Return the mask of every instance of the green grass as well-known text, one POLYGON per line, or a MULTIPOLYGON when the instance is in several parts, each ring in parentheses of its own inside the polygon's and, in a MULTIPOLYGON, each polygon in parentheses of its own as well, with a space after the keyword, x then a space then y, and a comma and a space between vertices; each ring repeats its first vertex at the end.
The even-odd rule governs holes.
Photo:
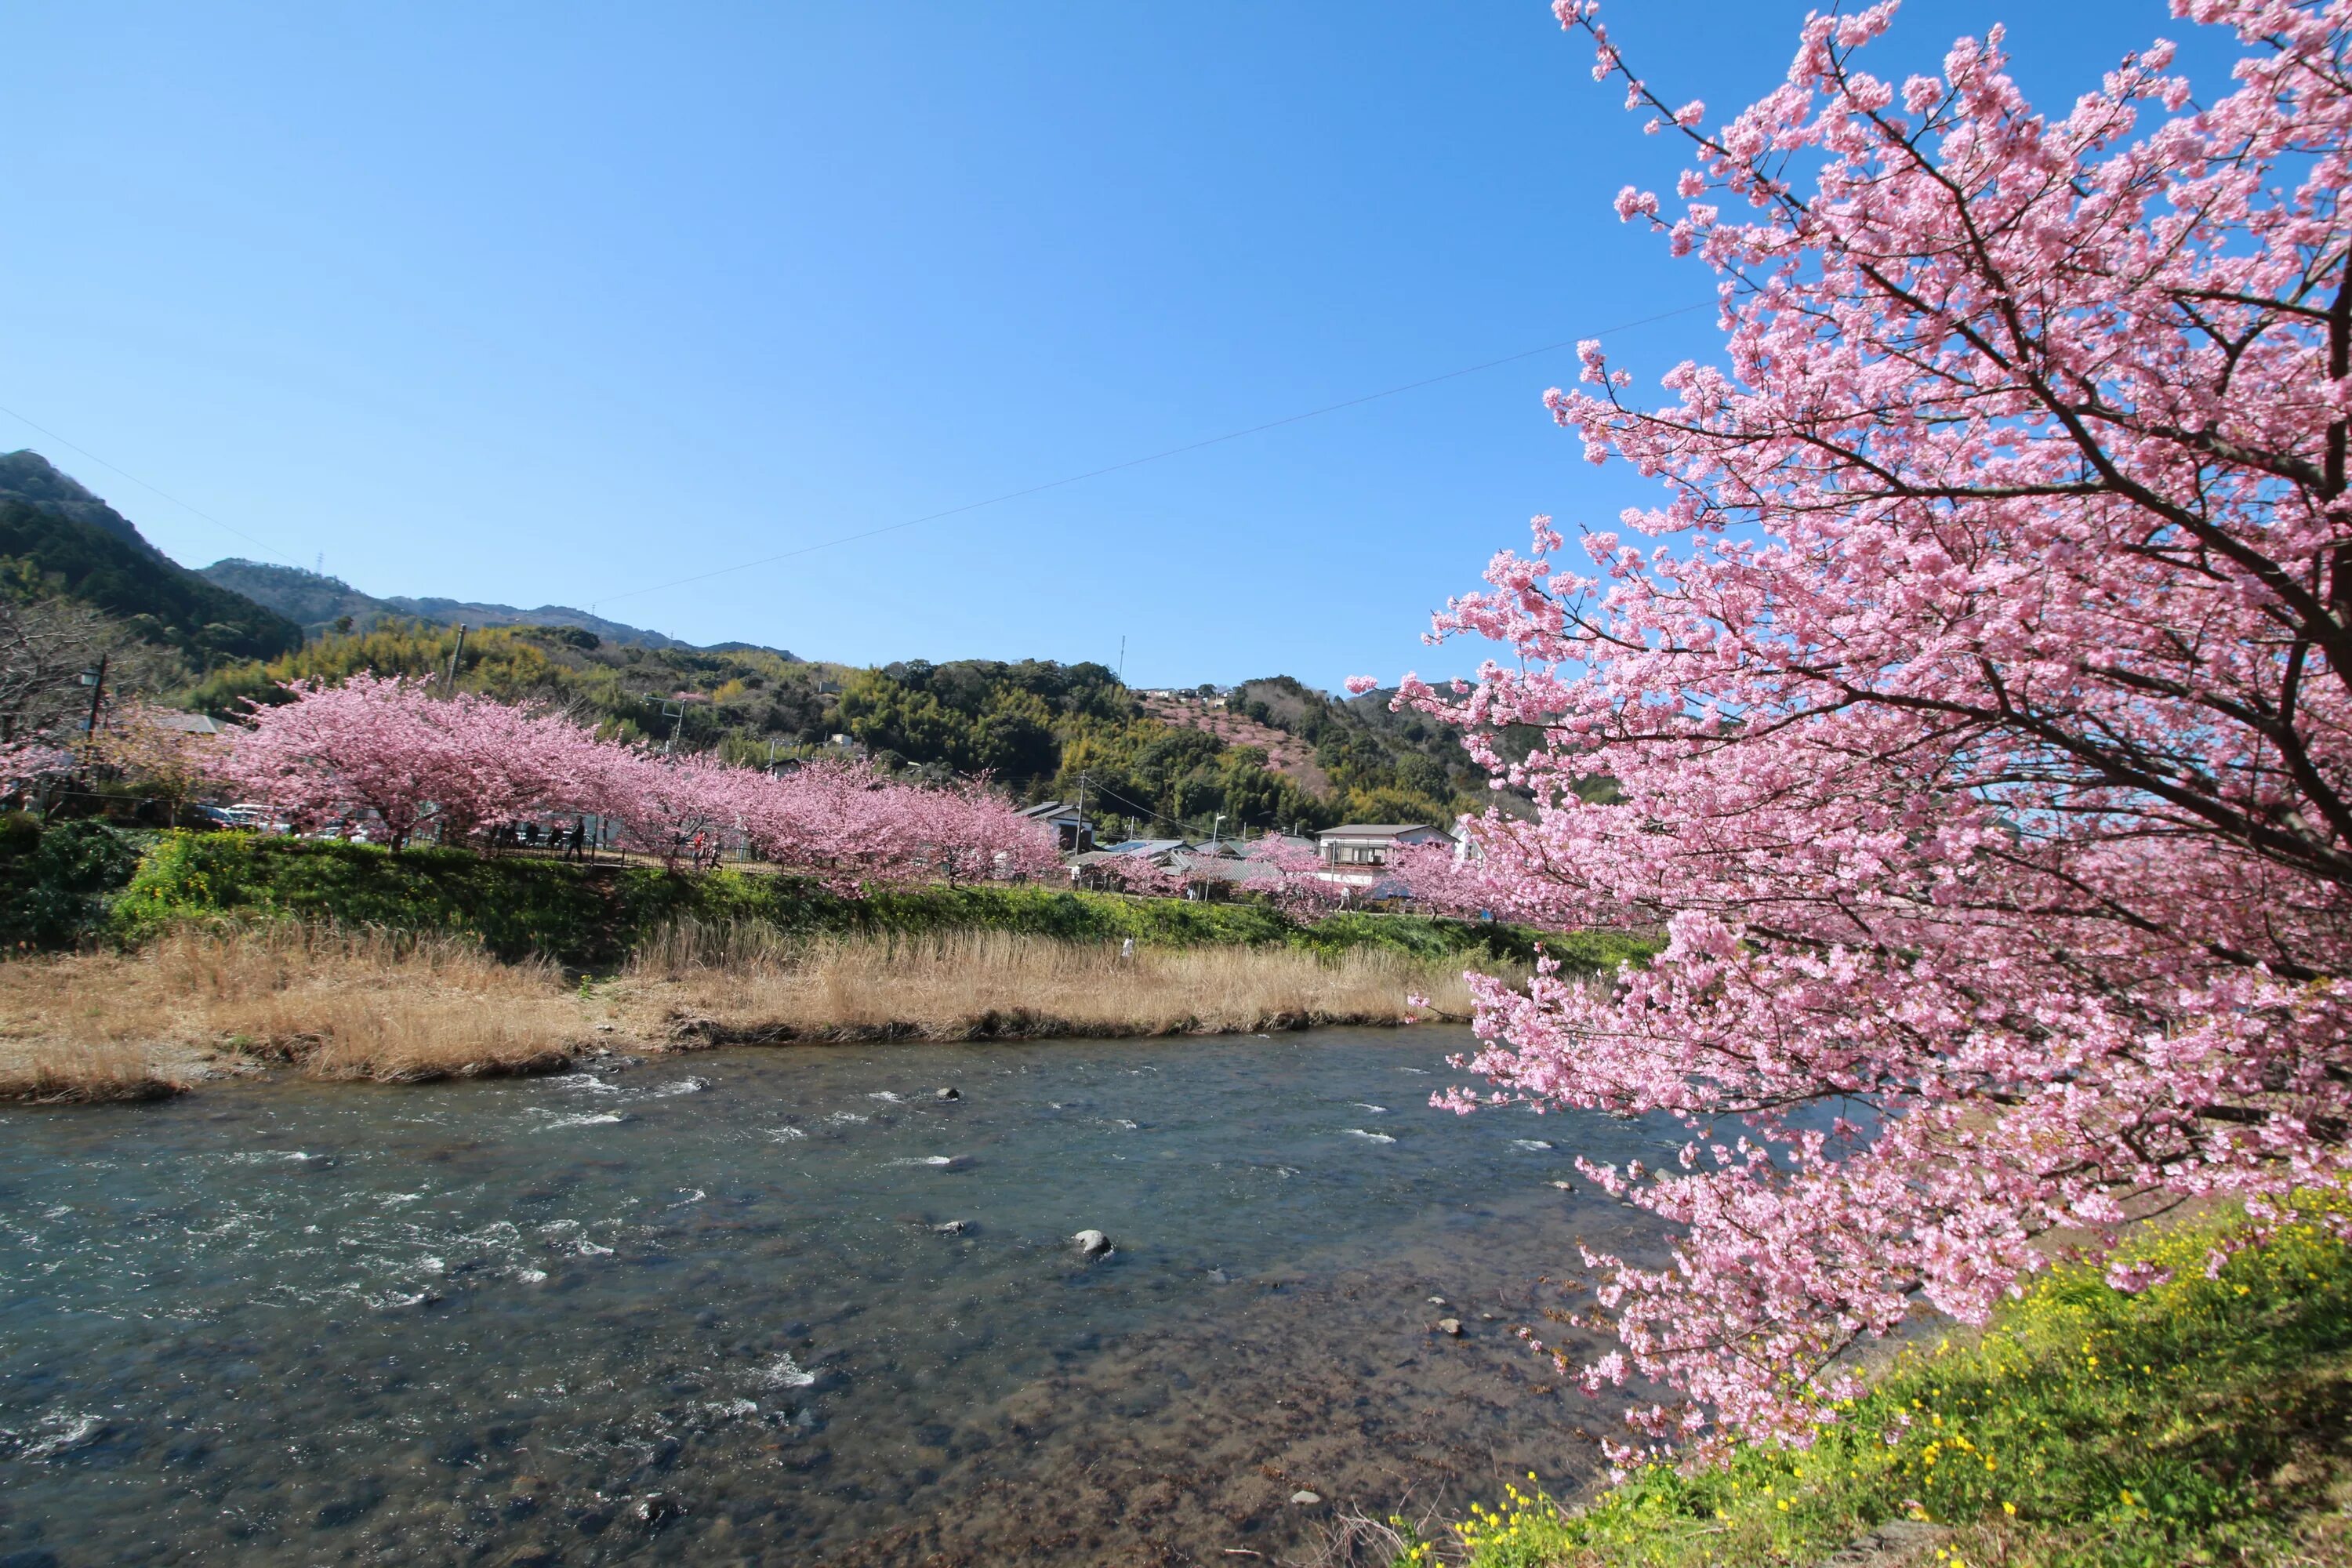
MULTIPOLYGON (((2177 1271, 2173 1281, 2133 1297, 2110 1289, 2095 1271, 2068 1267, 2041 1279, 1981 1335, 1906 1354, 1810 1451, 1743 1447, 1723 1467, 1688 1477, 1663 1466, 1645 1468, 1581 1509, 1566 1510, 1540 1492, 1511 1494, 1399 1563, 1461 1562, 1481 1568, 1687 1568, 1700 1564, 1811 1563, 1889 1520, 1923 1520, 1940 1528, 1940 1542, 1922 1560, 1943 1568, 2113 1568, 2352 1563, 2352 1255, 2321 1226, 2305 1220, 2232 1258, 2214 1279, 2204 1275, 2216 1226, 2182 1226, 2148 1237, 2128 1256, 2154 1258, 2177 1271)), ((2303 1213, 2352 1211, 2340 1194, 2310 1197, 2303 1213)))
POLYGON ((588 866, 530 858, 487 858, 466 851, 420 847, 396 854, 365 846, 218 832, 157 835, 111 909, 108 930, 115 940, 132 944, 181 920, 278 918, 472 934, 502 958, 539 953, 578 967, 609 967, 655 930, 679 920, 760 921, 795 932, 866 934, 990 930, 1090 942, 1134 939, 1144 946, 1284 945, 1327 952, 1384 947, 1431 959, 1528 963, 1539 942, 1574 968, 1602 970, 1645 958, 1655 944, 1612 932, 1544 933, 1527 927, 1404 915, 1346 914, 1307 926, 1260 903, 1208 903, 1010 886, 891 888, 855 900, 797 879, 727 868, 691 878, 645 867, 588 866))

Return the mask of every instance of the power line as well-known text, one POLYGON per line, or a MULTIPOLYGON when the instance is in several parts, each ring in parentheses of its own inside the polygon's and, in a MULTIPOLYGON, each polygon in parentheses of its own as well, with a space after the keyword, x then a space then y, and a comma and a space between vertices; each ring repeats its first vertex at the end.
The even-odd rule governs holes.
MULTIPOLYGON (((1580 339, 1570 339, 1481 363, 1091 469, 898 522, 643 587, 627 590, 591 602, 592 614, 602 605, 679 587, 984 509, 1339 412, 1573 346, 1580 339)), ((1605 337, 1714 306, 1710 300, 1607 327, 1588 336, 1605 337)))
POLYGON ((290 565, 298 564, 289 557, 261 541, 131 474, 57 433, 6 407, 0 405, 0 415, 4 415, 173 504, 254 545, 273 557, 290 565))

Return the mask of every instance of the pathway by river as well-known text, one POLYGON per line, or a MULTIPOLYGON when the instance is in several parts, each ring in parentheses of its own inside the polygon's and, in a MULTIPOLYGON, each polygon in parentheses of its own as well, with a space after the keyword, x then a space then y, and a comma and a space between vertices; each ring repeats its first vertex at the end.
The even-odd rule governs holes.
POLYGON ((1575 1180, 1573 1154, 1657 1157, 1658 1129, 1517 1110, 1462 1119, 1427 1106, 1465 1031, 1419 1029, 1182 1041, 738 1050, 662 1059, 618 1071, 404 1089, 265 1083, 138 1108, 0 1111, 0 1561, 17 1566, 151 1563, 1235 1563, 1301 1552, 1336 1509, 1454 1510, 1534 1469, 1555 1488, 1577 1486, 1596 1461, 1576 1427, 1612 1424, 1508 1334, 1549 1300, 1536 1281, 1572 1268, 1574 1237, 1627 1244, 1626 1216, 1575 1180), (1116 1250, 1089 1261, 1067 1239, 1084 1227, 1106 1231, 1116 1250))

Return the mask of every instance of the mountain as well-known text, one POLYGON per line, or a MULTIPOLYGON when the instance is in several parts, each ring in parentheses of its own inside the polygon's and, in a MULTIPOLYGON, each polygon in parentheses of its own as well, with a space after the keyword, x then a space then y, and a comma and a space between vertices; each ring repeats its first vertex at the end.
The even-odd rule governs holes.
POLYGON ((173 562, 146 541, 127 519, 36 452, 0 453, 0 562, 10 593, 61 596, 117 617, 145 641, 173 647, 205 667, 223 659, 269 659, 302 645, 302 629, 289 619, 173 562))
MULTIPOLYGON (((368 631, 384 623, 415 621, 436 626, 567 627, 588 632, 604 643, 656 649, 692 649, 694 646, 656 632, 606 619, 570 606, 542 605, 533 609, 440 597, 372 596, 334 577, 299 568, 229 557, 201 569, 202 577, 244 595, 296 622, 313 637, 341 631, 368 631)), ((793 658, 788 652, 741 643, 726 643, 703 652, 757 651, 793 658)))
POLYGON ((100 530, 150 552, 160 555, 130 521, 89 490, 54 467, 45 457, 27 448, 0 455, 0 499, 20 500, 100 530))

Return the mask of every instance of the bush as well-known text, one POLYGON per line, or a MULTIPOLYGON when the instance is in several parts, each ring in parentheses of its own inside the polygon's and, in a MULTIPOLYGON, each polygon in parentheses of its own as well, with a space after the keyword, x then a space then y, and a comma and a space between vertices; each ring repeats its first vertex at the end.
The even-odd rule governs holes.
POLYGON ((0 944, 9 949, 68 947, 103 931, 113 899, 130 880, 139 862, 141 835, 125 834, 97 821, 72 821, 44 828, 18 813, 0 819, 0 944))
POLYGON ((37 847, 42 836, 42 824, 27 812, 0 812, 0 858, 11 858, 29 853, 37 847))
POLYGON ((471 934, 505 959, 541 954, 581 968, 614 965, 651 932, 679 921, 761 922, 804 934, 997 931, 1079 942, 1134 941, 1152 946, 1287 945, 1329 953, 1366 946, 1472 963, 1529 962, 1538 941, 1585 968, 1645 955, 1642 943, 1595 933, 1549 936, 1523 927, 1398 915, 1350 914, 1306 927, 1267 905, 1206 903, 1004 885, 886 888, 863 900, 845 898, 800 879, 727 868, 692 878, 644 868, 481 857, 464 850, 415 847, 395 854, 370 846, 226 833, 160 835, 114 909, 110 930, 120 941, 135 942, 185 918, 282 918, 471 934))

